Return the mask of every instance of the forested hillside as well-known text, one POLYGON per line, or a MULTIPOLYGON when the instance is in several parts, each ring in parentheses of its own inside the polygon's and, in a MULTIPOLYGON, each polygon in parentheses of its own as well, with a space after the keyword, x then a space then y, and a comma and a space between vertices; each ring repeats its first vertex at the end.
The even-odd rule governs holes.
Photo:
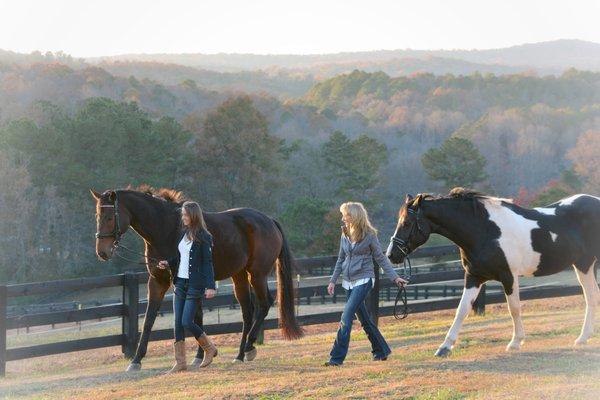
MULTIPOLYGON (((210 212, 241 206, 257 207, 282 221, 297 257, 333 253, 339 233, 339 203, 350 200, 365 202, 385 242, 394 226, 398 207, 406 192, 444 192, 457 183, 515 199, 522 204, 540 204, 580 190, 598 194, 600 187, 600 73, 570 70, 556 76, 472 74, 462 76, 424 73, 394 77, 382 72, 352 71, 302 89, 312 78, 298 78, 295 85, 287 85, 292 76, 251 72, 223 74, 175 65, 122 63, 93 67, 63 55, 34 63, 16 62, 0 64, 0 201, 0 248, 4 254, 1 281, 28 281, 114 272, 129 267, 116 261, 100 264, 94 257, 94 203, 87 189, 103 190, 144 184, 180 189, 210 212), (280 95, 258 90, 264 83, 280 95)), ((125 240, 140 245, 132 232, 125 240)))

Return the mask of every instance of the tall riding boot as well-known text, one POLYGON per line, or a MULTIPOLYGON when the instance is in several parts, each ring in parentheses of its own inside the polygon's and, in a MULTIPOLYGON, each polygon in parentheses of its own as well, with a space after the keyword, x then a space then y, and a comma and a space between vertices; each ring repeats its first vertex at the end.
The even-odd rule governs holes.
POLYGON ((197 341, 204 351, 204 357, 202 363, 198 366, 201 368, 206 367, 212 362, 213 358, 217 356, 218 352, 216 347, 213 343, 204 332, 200 337, 197 338, 197 341))
POLYGON ((182 340, 174 342, 174 348, 176 363, 167 373, 173 373, 181 371, 185 371, 187 369, 186 358, 185 342, 182 340))

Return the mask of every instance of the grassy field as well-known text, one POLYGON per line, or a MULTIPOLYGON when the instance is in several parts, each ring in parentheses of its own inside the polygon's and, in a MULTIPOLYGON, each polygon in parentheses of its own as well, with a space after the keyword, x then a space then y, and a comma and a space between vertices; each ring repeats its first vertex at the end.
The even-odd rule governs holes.
MULTIPOLYGON (((442 340, 453 316, 453 311, 413 315, 400 323, 391 318, 383 318, 380 323, 383 332, 394 352, 387 362, 371 362, 369 344, 356 321, 348 359, 341 368, 327 368, 320 366, 327 358, 337 326, 330 324, 308 327, 306 338, 293 342, 281 341, 277 331, 266 331, 266 344, 260 347, 256 360, 250 363, 232 364, 239 335, 224 335, 214 338, 221 351, 211 367, 200 372, 187 372, 167 376, 162 374, 172 363, 171 341, 152 342, 140 373, 124 373, 128 361, 123 359, 119 347, 45 357, 8 363, 6 378, 0 380, 0 398, 156 399, 203 398, 250 398, 271 399, 304 398, 342 398, 449 399, 600 399, 600 334, 596 335, 586 347, 574 348, 572 344, 578 333, 583 315, 583 299, 575 297, 523 302, 527 340, 520 353, 505 353, 504 348, 510 338, 512 325, 505 306, 488 306, 487 315, 482 317, 471 316, 466 322, 459 342, 450 358, 440 360, 433 357, 433 353, 442 340)), ((188 339, 188 358, 192 359, 193 342, 188 339)))

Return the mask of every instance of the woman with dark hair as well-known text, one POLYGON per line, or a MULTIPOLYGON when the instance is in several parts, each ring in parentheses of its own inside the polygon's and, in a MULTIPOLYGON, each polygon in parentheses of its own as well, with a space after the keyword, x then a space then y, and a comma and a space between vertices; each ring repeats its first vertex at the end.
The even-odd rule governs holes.
POLYGON ((174 328, 175 340, 174 347, 176 363, 168 372, 170 373, 187 370, 185 350, 185 329, 192 333, 204 351, 204 359, 195 369, 208 366, 217 354, 217 349, 199 325, 194 322, 194 318, 201 301, 201 297, 211 298, 216 294, 212 256, 212 237, 207 229, 200 206, 196 202, 186 201, 183 205, 181 214, 183 229, 178 245, 178 253, 173 257, 159 262, 159 268, 165 269, 170 267, 174 278, 173 282, 174 288, 173 306, 175 321, 174 328))

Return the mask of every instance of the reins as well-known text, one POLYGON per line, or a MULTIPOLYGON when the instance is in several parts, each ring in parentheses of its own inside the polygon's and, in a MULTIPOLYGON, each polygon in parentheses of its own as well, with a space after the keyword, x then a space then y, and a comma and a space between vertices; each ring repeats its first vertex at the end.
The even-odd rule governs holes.
MULTIPOLYGON (((406 318, 408 316, 409 312, 407 296, 406 284, 398 286, 398 291, 395 299, 393 311, 394 318, 397 320, 401 320, 406 318), (401 303, 401 312, 399 312, 399 303, 401 303)), ((404 279, 409 283, 412 275, 412 267, 410 259, 406 254, 404 261, 403 271, 400 277, 404 279)))
MULTIPOLYGON (((420 210, 416 211, 409 208, 407 213, 416 214, 416 219, 409 233, 409 238, 406 240, 393 236, 391 238, 393 245, 397 247, 399 251, 404 254, 404 262, 401 277, 409 283, 412 276, 412 265, 409 256, 411 252, 408 242, 416 228, 417 232, 422 233, 421 227, 419 222, 420 210)), ((396 320, 401 320, 406 318, 409 313, 406 284, 399 286, 394 305, 393 314, 396 320), (401 313, 399 310, 399 305, 401 302, 401 313)))

